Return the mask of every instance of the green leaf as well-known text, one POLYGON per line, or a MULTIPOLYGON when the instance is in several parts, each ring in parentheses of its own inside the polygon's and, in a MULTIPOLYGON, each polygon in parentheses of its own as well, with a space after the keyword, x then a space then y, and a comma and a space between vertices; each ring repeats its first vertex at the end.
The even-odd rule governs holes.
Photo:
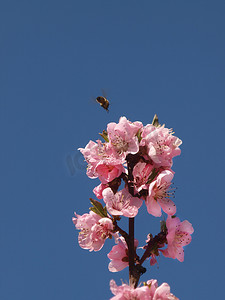
POLYGON ((148 179, 147 184, 151 183, 156 177, 157 176, 159 171, 155 168, 154 168, 151 173, 148 179))
POLYGON ((167 231, 166 222, 165 220, 161 220, 160 222, 160 226, 161 232, 166 232, 167 231))
POLYGON ((106 207, 103 207, 101 203, 98 201, 91 198, 90 197, 90 201, 93 206, 94 207, 90 207, 89 209, 103 218, 106 217, 107 217, 107 211, 106 207))
POLYGON ((158 118, 158 117, 155 113, 152 123, 153 126, 158 127, 160 126, 158 118))
POLYGON ((107 211, 106 206, 102 209, 104 209, 104 214, 107 218, 107 211))
POLYGON ((107 142, 109 142, 108 135, 107 131, 105 130, 103 130, 103 132, 98 134, 107 142))
POLYGON ((136 135, 138 139, 139 144, 142 138, 141 135, 141 129, 139 129, 136 135))

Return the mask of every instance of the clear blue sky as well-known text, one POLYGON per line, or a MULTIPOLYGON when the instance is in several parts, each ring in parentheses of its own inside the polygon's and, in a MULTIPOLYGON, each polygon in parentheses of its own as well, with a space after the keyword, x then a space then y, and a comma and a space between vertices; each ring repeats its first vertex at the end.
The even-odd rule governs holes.
MULTIPOLYGON (((224 267, 225 263, 224 218, 225 201, 224 192, 225 68, 225 41, 224 37, 225 19, 225 0, 134 0, 92 0, 36 1, 12 0, 0 2, 0 120, 1 142, 0 169, 1 178, 0 241, 1 262, 0 266, 1 300, 91 300, 105 300, 110 298, 109 282, 113 277, 119 285, 121 278, 128 280, 128 269, 116 274, 108 272, 107 267, 109 261, 106 255, 113 245, 110 240, 99 253, 90 253, 80 248, 77 242, 77 232, 74 228, 71 219, 75 210, 80 214, 87 212, 89 207, 89 197, 94 197, 92 190, 100 181, 88 179, 82 166, 72 175, 66 162, 68 155, 82 163, 75 149, 85 146, 91 138, 95 140, 110 121, 118 122, 120 116, 124 115, 132 121, 140 120, 145 124, 150 123, 156 112, 161 122, 174 129, 177 135, 183 140, 182 155, 174 159, 175 184, 178 188, 175 200, 178 210, 177 214, 182 220, 187 219, 194 225, 193 242, 186 248, 184 263, 161 257, 158 267, 148 268, 148 272, 141 279, 157 278, 159 283, 168 282, 174 294, 182 300, 220 299, 224 293, 224 267), (112 101, 109 115, 90 99, 100 94, 103 87, 112 101)), ((158 222, 147 214, 144 205, 136 221, 136 237, 143 243, 147 233, 158 233, 158 222)))

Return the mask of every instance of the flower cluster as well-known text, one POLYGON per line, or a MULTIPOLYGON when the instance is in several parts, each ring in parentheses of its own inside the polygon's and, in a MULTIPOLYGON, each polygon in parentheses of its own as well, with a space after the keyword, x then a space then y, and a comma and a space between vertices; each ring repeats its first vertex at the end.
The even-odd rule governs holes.
POLYGON ((92 207, 89 214, 79 215, 75 214, 73 221, 76 228, 80 230, 78 240, 80 247, 92 251, 99 251, 103 246, 106 239, 114 237, 116 245, 112 249, 108 255, 110 261, 108 269, 112 272, 117 272, 129 266, 133 278, 130 282, 130 286, 124 284, 118 288, 113 280, 111 283, 111 291, 116 296, 111 299, 178 299, 170 293, 169 285, 165 283, 158 287, 156 279, 148 281, 145 286, 137 287, 138 279, 144 271, 142 264, 149 257, 151 266, 157 262, 156 258, 161 252, 164 256, 183 261, 184 257, 183 247, 190 243, 194 227, 187 221, 181 222, 179 218, 175 216, 176 210, 176 204, 170 199, 175 197, 172 182, 175 173, 172 169, 173 158, 181 153, 180 146, 182 141, 174 135, 173 131, 160 124, 156 115, 152 123, 145 126, 140 122, 131 122, 125 117, 121 117, 118 124, 114 123, 108 123, 106 131, 100 134, 104 141, 90 141, 85 148, 79 148, 87 163, 87 176, 92 179, 96 178, 100 179, 100 184, 94 188, 93 192, 98 199, 102 199, 102 203, 91 198, 92 207), (145 245, 141 248, 143 252, 141 258, 136 253, 138 244, 131 232, 127 233, 117 225, 121 217, 129 218, 129 222, 136 216, 144 201, 148 213, 155 217, 161 217, 163 211, 167 216, 167 220, 161 222, 161 231, 154 237, 150 233, 145 245), (123 188, 119 187, 123 180, 123 188))
POLYGON ((121 286, 117 286, 114 280, 110 280, 110 287, 111 291, 115 296, 110 299, 112 300, 124 300, 128 299, 133 300, 131 299, 142 300, 179 300, 178 298, 173 295, 170 291, 170 286, 166 283, 161 284, 163 285, 158 286, 157 280, 153 279, 147 281, 144 286, 135 288, 131 287, 126 284, 122 284, 121 286))
POLYGON ((103 247, 105 240, 105 239, 110 238, 112 237, 113 225, 112 220, 108 218, 102 218, 97 214, 93 213, 91 210, 89 214, 85 214, 81 216, 75 213, 75 217, 72 218, 74 224, 79 231, 80 229, 78 240, 80 247, 84 249, 89 249, 89 251, 98 251, 103 247))

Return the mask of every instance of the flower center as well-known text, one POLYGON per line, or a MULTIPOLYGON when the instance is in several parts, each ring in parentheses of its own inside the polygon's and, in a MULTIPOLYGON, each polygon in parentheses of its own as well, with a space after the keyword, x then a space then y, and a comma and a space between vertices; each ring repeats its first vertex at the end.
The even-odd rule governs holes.
POLYGON ((175 188, 173 187, 171 187, 171 183, 170 182, 168 183, 169 182, 166 182, 162 183, 160 185, 156 186, 154 190, 155 190, 155 197, 154 195, 155 200, 159 199, 168 198, 172 198, 170 197, 174 198, 175 192, 175 188))
POLYGON ((120 137, 115 135, 113 139, 112 145, 115 147, 118 154, 122 154, 122 153, 127 151, 128 149, 128 143, 120 137))

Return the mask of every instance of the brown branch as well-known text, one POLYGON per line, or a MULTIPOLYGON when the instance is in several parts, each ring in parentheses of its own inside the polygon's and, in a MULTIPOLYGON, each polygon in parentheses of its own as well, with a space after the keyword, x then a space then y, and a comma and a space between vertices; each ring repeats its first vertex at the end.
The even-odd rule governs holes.
POLYGON ((123 236, 127 244, 128 247, 129 244, 129 236, 126 231, 125 231, 117 225, 117 221, 115 220, 113 220, 114 230, 116 232, 118 231, 121 235, 122 236, 123 236))
POLYGON ((158 251, 158 249, 164 247, 164 245, 167 241, 166 238, 167 232, 161 231, 163 232, 161 232, 153 238, 150 238, 150 240, 147 244, 146 250, 145 251, 140 260, 137 264, 142 265, 145 260, 149 257, 151 256, 152 252, 158 251))
MULTIPOLYGON (((134 218, 129 218, 129 240, 128 247, 129 267, 129 285, 135 287, 137 283, 137 278, 135 270, 135 259, 136 255, 134 245, 134 218)), ((139 155, 135 154, 137 155, 128 154, 126 158, 127 162, 128 172, 128 179, 127 181, 129 193, 133 196, 134 196, 134 189, 133 180, 134 182, 133 173, 133 169, 135 165, 139 159, 139 155)))
MULTIPOLYGON (((134 246, 134 218, 129 218, 129 234, 120 228, 117 224, 118 218, 113 218, 114 229, 115 233, 117 231, 124 237, 127 244, 128 250, 129 272, 129 285, 135 288, 137 287, 139 280, 141 275, 147 271, 142 265, 145 260, 153 254, 158 255, 158 249, 164 246, 166 242, 166 237, 167 231, 163 230, 157 235, 153 239, 152 235, 150 240, 145 247, 145 251, 140 260, 138 256, 137 256, 135 247, 134 246)), ((122 173, 119 179, 123 179, 125 183, 128 188, 129 193, 134 197, 140 197, 145 195, 146 191, 134 195, 134 186, 133 169, 136 164, 140 161, 141 157, 141 150, 140 153, 134 154, 128 154, 126 158, 127 164, 128 174, 122 173)), ((119 181, 113 181, 111 185, 115 188, 115 192, 116 192, 120 183, 119 181)))
POLYGON ((129 239, 128 250, 129 256, 128 254, 129 260, 129 284, 130 286, 134 286, 136 282, 134 272, 135 263, 134 262, 135 255, 134 246, 134 218, 129 218, 129 239))
MULTIPOLYGON (((134 246, 134 218, 129 218, 129 234, 128 234, 117 225, 117 219, 113 219, 114 229, 114 231, 117 231, 124 237, 127 244, 128 249, 129 271, 129 285, 135 288, 137 287, 139 279, 142 274, 146 272, 146 270, 141 264, 139 258, 136 253, 136 250, 134 246)), ((141 195, 137 194, 138 195, 134 195, 134 186, 133 169, 134 167, 138 162, 141 158, 140 153, 139 153, 132 155, 133 154, 128 154, 126 158, 127 164, 128 174, 122 173, 120 178, 124 180, 125 183, 128 188, 129 193, 134 197, 141 197, 141 195)), ((115 190, 116 192, 120 183, 119 182, 115 182, 115 190)), ((146 259, 145 256, 142 256, 143 261, 146 259)), ((145 251, 145 255, 147 255, 148 251, 145 251)), ((114 183, 113 181, 113 185, 114 187, 114 183)))

